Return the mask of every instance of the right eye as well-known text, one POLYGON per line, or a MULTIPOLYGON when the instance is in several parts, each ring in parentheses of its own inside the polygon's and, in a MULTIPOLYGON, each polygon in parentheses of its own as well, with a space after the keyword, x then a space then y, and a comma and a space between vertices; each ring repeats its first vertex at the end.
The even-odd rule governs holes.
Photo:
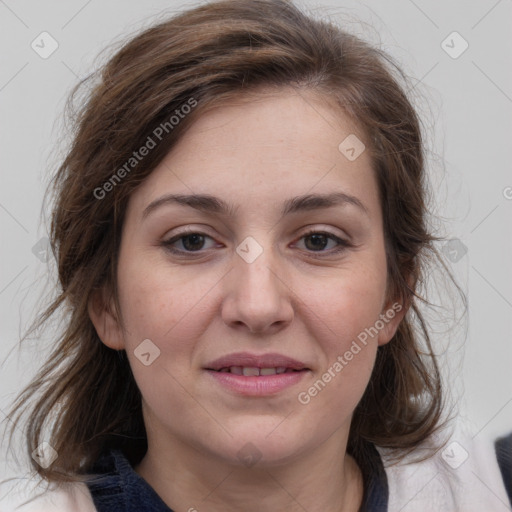
POLYGON ((179 254, 194 253, 200 252, 204 247, 206 239, 214 240, 211 237, 203 233, 192 231, 187 231, 187 232, 178 234, 167 240, 162 241, 162 245, 168 250, 173 253, 179 254))

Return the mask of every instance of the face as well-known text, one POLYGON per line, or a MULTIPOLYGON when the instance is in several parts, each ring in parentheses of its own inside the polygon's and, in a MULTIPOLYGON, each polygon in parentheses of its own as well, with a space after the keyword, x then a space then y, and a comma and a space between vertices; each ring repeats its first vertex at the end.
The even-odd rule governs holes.
POLYGON ((149 443, 156 439, 180 446, 186 445, 228 462, 243 463, 243 457, 256 458, 277 465, 320 447, 326 441, 344 445, 353 412, 370 379, 378 345, 389 342, 401 318, 400 306, 386 298, 386 258, 378 191, 368 149, 362 152, 353 142, 365 138, 346 115, 312 93, 284 89, 276 93, 262 92, 248 100, 229 104, 203 114, 130 199, 123 230, 118 267, 119 293, 123 327, 106 313, 92 310, 91 317, 103 342, 114 349, 125 349, 142 396, 149 443))

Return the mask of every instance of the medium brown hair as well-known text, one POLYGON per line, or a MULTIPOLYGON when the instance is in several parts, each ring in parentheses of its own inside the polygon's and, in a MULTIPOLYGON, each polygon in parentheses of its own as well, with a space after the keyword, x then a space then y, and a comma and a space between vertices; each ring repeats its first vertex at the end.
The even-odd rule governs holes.
POLYGON ((57 297, 38 320, 39 327, 60 311, 66 312, 66 324, 50 356, 33 382, 21 393, 13 408, 14 426, 27 410, 26 439, 29 453, 43 441, 46 430, 59 458, 46 470, 32 460, 33 468, 49 482, 80 478, 105 448, 120 447, 132 463, 139 461, 147 447, 141 405, 141 397, 124 351, 115 351, 102 344, 88 315, 88 304, 93 294, 102 289, 106 305, 112 300, 119 318, 116 275, 121 232, 128 199, 135 188, 144 181, 200 114, 239 95, 263 88, 293 87, 296 91, 311 90, 335 103, 364 131, 379 188, 384 224, 389 296, 411 307, 391 341, 379 348, 372 377, 352 420, 348 448, 365 472, 365 447, 369 442, 402 454, 429 438, 439 424, 442 411, 441 381, 427 326, 417 305, 423 300, 417 292, 424 267, 438 255, 433 243, 436 239, 427 228, 426 186, 422 135, 419 120, 401 85, 401 72, 384 53, 327 21, 314 19, 286 0, 230 0, 207 3, 151 27, 127 42, 99 71, 75 89, 74 96, 87 85, 91 89, 74 118, 74 140, 52 183, 55 198, 51 226, 51 243, 57 262, 60 289, 57 297), (125 173, 119 171, 161 126, 167 126, 155 147, 125 173), (171 117, 196 102, 194 107, 174 125, 171 117))

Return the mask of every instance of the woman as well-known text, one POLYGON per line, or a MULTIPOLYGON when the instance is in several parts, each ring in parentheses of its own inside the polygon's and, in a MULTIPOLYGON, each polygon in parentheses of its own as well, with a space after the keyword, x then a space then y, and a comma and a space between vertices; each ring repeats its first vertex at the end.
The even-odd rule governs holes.
POLYGON ((15 405, 14 426, 34 392, 41 394, 30 412, 26 437, 34 468, 45 481, 62 486, 41 504, 49 510, 141 511, 293 510, 326 511, 443 510, 491 510, 495 497, 459 485, 475 465, 486 463, 499 499, 507 500, 497 463, 470 444, 446 444, 441 434, 443 403, 439 372, 426 325, 419 308, 422 271, 437 256, 427 224, 426 187, 422 140, 418 117, 399 84, 398 73, 385 55, 335 26, 309 18, 288 1, 240 0, 209 3, 152 27, 130 41, 106 64, 77 120, 77 132, 71 149, 56 176, 52 236, 62 292, 42 321, 64 307, 69 311, 68 323, 51 358, 15 405), (472 455, 466 465, 461 449, 472 455))

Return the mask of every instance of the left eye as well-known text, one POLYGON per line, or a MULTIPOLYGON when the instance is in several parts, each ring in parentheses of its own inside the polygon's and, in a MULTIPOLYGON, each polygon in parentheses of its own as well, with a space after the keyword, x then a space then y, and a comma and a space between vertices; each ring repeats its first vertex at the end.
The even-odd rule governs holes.
POLYGON ((306 241, 305 245, 307 249, 316 252, 331 252, 323 250, 329 245, 329 241, 333 242, 334 246, 329 249, 336 251, 341 250, 349 245, 346 241, 341 239, 333 234, 325 232, 310 232, 302 236, 300 240, 304 239, 306 241), (309 239, 310 243, 306 243, 309 239))

